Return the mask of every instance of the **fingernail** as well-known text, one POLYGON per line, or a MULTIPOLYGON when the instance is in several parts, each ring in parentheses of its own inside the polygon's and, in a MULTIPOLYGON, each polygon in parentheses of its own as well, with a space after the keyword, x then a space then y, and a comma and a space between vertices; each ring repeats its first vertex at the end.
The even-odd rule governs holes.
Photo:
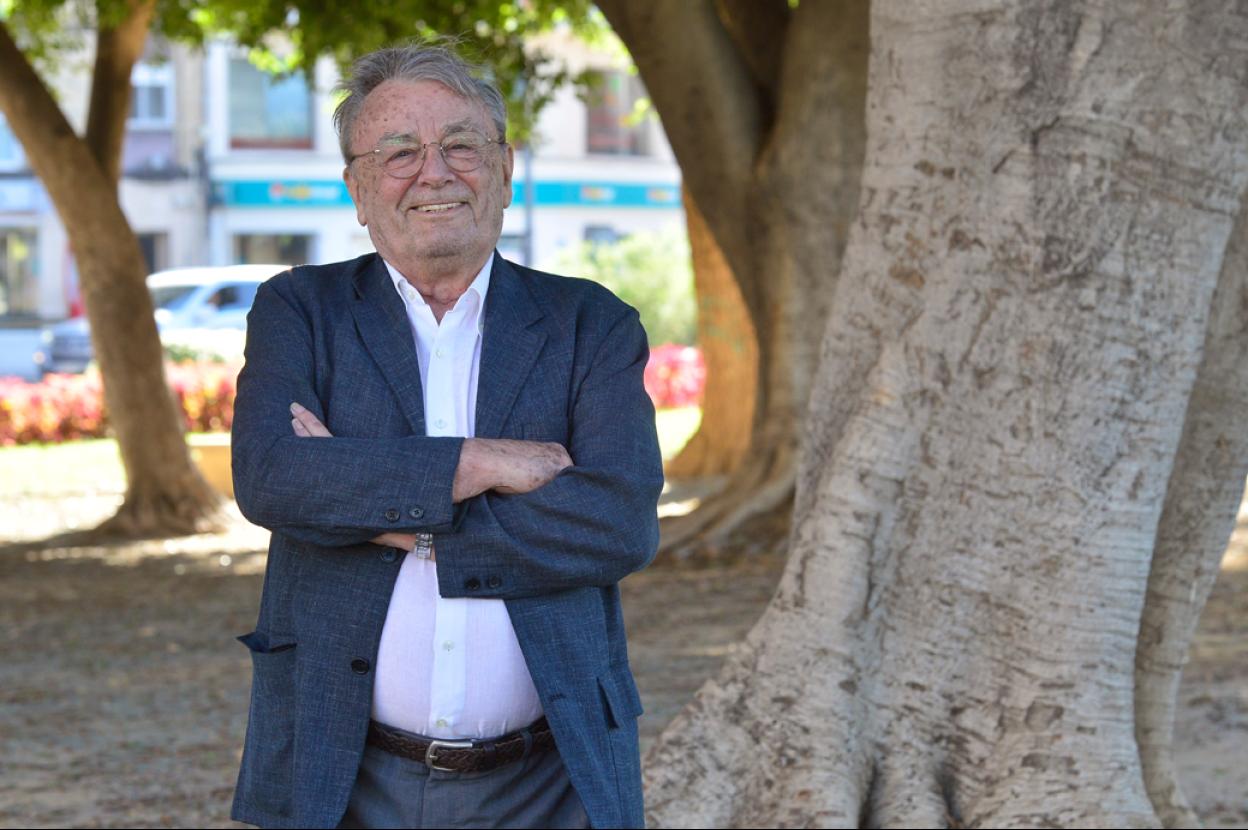
POLYGON ((293 414, 297 414, 305 410, 301 405, 296 402, 292 402, 290 405, 290 410, 293 414))

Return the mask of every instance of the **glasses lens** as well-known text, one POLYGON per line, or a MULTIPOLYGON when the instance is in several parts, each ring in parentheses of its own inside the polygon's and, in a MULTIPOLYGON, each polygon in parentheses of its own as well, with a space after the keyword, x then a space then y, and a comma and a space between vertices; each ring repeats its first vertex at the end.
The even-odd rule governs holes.
POLYGON ((477 168, 483 161, 482 150, 486 142, 479 136, 471 134, 455 134, 447 137, 441 144, 443 155, 448 165, 453 169, 463 172, 477 168))
POLYGON ((401 144, 384 149, 381 154, 384 171, 388 174, 401 177, 413 173, 418 167, 424 154, 424 149, 421 145, 409 144, 401 144))

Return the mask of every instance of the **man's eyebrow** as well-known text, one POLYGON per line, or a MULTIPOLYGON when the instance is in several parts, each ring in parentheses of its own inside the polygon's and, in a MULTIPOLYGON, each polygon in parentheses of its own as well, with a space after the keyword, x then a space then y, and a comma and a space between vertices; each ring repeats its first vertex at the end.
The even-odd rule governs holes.
POLYGON ((389 132, 382 135, 379 141, 379 145, 387 145, 411 143, 419 143, 419 138, 409 133, 403 133, 389 132))

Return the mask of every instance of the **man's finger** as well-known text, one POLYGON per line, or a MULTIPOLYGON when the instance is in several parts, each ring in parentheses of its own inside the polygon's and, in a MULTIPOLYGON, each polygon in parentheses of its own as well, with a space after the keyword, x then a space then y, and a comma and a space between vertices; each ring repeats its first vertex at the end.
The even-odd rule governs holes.
POLYGON ((298 437, 311 437, 311 435, 303 424, 296 418, 292 418, 291 423, 293 430, 298 437))
POLYGON ((297 403, 292 403, 290 408, 293 420, 299 422, 307 431, 307 437, 332 437, 332 434, 314 414, 297 403))

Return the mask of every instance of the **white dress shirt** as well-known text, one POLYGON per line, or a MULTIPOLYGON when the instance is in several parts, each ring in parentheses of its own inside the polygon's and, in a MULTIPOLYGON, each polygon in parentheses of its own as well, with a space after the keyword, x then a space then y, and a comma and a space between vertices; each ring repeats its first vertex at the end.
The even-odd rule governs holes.
MULTIPOLYGON (((440 597, 435 562, 410 553, 403 561, 391 599, 380 641, 373 694, 372 717, 379 722, 422 735, 440 738, 492 738, 528 725, 544 713, 503 600, 440 597)), ((485 302, 493 260, 493 254, 465 292, 439 322, 419 292, 387 262, 386 266, 404 303, 419 358, 427 435, 473 437, 485 302)))

